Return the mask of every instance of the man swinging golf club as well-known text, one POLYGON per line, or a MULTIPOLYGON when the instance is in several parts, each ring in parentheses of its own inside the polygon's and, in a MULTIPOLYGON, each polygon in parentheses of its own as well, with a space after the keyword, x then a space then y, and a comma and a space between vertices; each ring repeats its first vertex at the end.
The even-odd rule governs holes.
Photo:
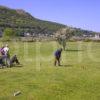
POLYGON ((55 58, 54 65, 56 66, 58 63, 58 66, 61 66, 60 62, 61 58, 62 48, 58 49, 57 49, 54 54, 55 58))

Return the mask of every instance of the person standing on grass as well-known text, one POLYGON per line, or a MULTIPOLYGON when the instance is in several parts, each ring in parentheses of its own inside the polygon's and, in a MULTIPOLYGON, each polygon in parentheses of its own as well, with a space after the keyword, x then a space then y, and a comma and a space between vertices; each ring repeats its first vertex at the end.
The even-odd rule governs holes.
POLYGON ((0 67, 4 68, 2 67, 5 66, 4 59, 5 61, 5 58, 4 49, 3 51, 4 47, 3 45, 0 49, 0 67))
POLYGON ((0 49, 0 56, 1 56, 5 55, 4 48, 4 47, 3 45, 0 49))
POLYGON ((9 53, 9 48, 7 44, 6 44, 4 48, 3 48, 5 55, 8 55, 9 53))
POLYGON ((55 58, 54 65, 56 66, 58 63, 58 66, 61 66, 60 62, 61 58, 62 48, 61 48, 57 50, 56 50, 54 54, 55 58))
POLYGON ((10 59, 9 48, 7 43, 4 48, 3 47, 5 57, 5 61, 7 68, 9 65, 10 59))

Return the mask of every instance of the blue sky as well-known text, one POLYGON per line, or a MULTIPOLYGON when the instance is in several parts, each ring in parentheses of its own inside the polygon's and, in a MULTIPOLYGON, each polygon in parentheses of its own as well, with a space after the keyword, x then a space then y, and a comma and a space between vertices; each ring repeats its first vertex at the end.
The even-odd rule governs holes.
POLYGON ((91 30, 95 31, 100 32, 100 21, 99 23, 100 19, 100 0, 0 0, 0 5, 2 5, 10 7, 10 8, 23 9, 32 14, 34 17, 45 20, 52 21, 60 23, 71 26, 79 28, 91 30))

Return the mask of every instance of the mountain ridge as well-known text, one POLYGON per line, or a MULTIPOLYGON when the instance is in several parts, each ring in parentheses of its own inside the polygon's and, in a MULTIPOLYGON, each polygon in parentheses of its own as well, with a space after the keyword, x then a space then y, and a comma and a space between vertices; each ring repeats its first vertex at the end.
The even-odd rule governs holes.
MULTIPOLYGON (((3 31, 4 31, 5 28, 13 28, 18 31, 19 31, 19 34, 22 35, 24 33, 28 33, 26 32, 30 33, 34 33, 36 34, 43 29, 46 28, 46 32, 45 33, 50 35, 51 34, 52 34, 62 28, 68 27, 70 26, 68 26, 54 22, 48 21, 43 20, 36 18, 29 13, 22 9, 13 9, 8 7, 2 6, 0 4, 0 30, 3 31)), ((82 34, 86 32, 91 34, 94 32, 90 31, 77 28, 71 27, 69 28, 73 28, 80 31, 78 32, 82 34)), ((44 34, 44 32, 41 32, 41 34, 44 34)))
POLYGON ((11 28, 15 28, 15 29, 20 31, 20 33, 29 32, 34 33, 38 30, 37 29, 41 28, 39 29, 47 28, 47 30, 50 34, 51 33, 58 30, 60 28, 65 27, 65 25, 60 24, 53 22, 41 20, 32 16, 31 14, 21 9, 11 9, 7 7, 1 6, 0 7, 0 27, 2 31, 7 27, 11 28))

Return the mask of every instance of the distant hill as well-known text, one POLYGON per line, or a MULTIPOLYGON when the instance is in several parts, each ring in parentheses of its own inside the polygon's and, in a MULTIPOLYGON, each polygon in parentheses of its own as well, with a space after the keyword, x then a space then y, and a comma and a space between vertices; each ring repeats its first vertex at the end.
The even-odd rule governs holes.
POLYGON ((46 28, 47 32, 50 33, 51 33, 58 30, 60 28, 65 27, 65 25, 59 24, 54 22, 46 21, 41 20, 34 17, 30 14, 24 11, 25 10, 17 9, 11 9, 7 7, 1 6, 0 7, 0 29, 3 30, 7 27, 11 28, 15 28, 15 29, 20 31, 21 33, 24 32, 36 32, 38 30, 42 30, 40 29, 46 28))
MULTIPOLYGON (((57 31, 62 28, 67 27, 69 26, 65 26, 65 25, 53 22, 41 20, 34 17, 32 15, 25 11, 20 9, 12 9, 7 7, 1 6, 0 7, 0 34, 2 30, 3 32, 4 30, 4 29, 8 27, 9 28, 13 28, 19 32, 21 36, 22 35, 26 32, 27 33, 35 33, 35 34, 39 32, 40 31, 45 28, 46 32, 46 34, 51 34, 57 31)), ((94 32, 90 31, 84 30, 76 28, 73 29, 76 29, 76 35, 88 34, 92 34, 94 32)), ((40 34, 44 34, 42 31, 40 34)), ((72 28, 71 26, 70 28, 72 28)))

